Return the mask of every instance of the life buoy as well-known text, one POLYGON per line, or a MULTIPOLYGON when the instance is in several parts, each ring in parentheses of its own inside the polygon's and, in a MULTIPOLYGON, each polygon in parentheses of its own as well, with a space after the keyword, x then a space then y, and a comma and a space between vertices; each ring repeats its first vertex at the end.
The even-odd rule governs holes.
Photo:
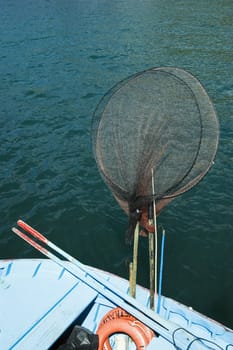
POLYGON ((122 309, 120 308, 115 308, 107 313, 103 318, 100 323, 96 333, 98 334, 99 338, 99 345, 98 350, 112 350, 108 339, 113 335, 118 333, 122 333, 128 335, 132 340, 135 344, 138 350, 144 350, 151 340, 154 335, 153 331, 135 318, 122 309))

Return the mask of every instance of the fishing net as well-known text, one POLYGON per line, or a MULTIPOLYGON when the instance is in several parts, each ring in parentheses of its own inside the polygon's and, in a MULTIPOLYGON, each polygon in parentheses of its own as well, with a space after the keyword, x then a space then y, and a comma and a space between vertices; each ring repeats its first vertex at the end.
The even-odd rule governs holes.
POLYGON ((140 210, 153 200, 156 201, 157 214, 172 198, 183 193, 191 188, 200 181, 212 165, 217 150, 219 130, 216 114, 210 99, 199 81, 189 73, 181 69, 169 67, 155 68, 134 75, 118 83, 102 98, 94 113, 92 134, 95 158, 103 178, 120 205, 129 214, 133 216, 136 210, 140 210), (152 191, 152 168, 153 176, 154 191, 152 191))

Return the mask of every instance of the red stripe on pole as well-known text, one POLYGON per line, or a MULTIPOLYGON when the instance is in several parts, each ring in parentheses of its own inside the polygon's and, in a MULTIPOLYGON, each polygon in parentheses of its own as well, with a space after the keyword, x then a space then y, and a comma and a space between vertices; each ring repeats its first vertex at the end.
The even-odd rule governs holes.
POLYGON ((16 228, 12 228, 12 231, 15 233, 31 245, 39 251, 49 257, 50 253, 49 251, 37 243, 35 242, 26 235, 20 231, 16 228))
POLYGON ((36 230, 27 224, 23 221, 18 219, 17 224, 26 231, 33 235, 34 237, 47 244, 48 242, 47 238, 46 238, 36 230))

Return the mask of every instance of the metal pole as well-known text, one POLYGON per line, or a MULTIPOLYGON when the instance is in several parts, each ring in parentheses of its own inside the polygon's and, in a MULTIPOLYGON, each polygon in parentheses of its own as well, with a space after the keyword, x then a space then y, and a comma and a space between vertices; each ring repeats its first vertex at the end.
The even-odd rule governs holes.
POLYGON ((154 268, 155 274, 154 280, 155 282, 155 292, 157 295, 157 248, 157 221, 156 210, 155 195, 155 191, 154 176, 154 172, 153 168, 151 169, 152 173, 152 185, 153 203, 153 207, 154 225, 154 252, 155 270, 154 268))

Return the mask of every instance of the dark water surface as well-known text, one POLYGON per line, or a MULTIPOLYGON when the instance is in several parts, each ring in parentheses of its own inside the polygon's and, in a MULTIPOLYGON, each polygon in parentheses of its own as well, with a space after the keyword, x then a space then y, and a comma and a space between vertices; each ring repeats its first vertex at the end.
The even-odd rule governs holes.
MULTIPOLYGON (((115 83, 133 73, 156 66, 176 66, 186 69, 200 79, 214 102, 219 118, 221 132, 219 149, 214 167, 198 186, 172 202, 159 217, 158 223, 166 228, 166 243, 163 293, 184 303, 229 326, 233 326, 233 164, 233 0, 162 0, 67 0, 0 0, 0 128, 0 254, 1 258, 40 257, 39 254, 11 233, 11 226, 15 225, 18 218, 22 218, 83 262, 128 277, 128 264, 132 255, 132 248, 125 245, 124 240, 127 218, 117 205, 100 177, 92 154, 90 132, 93 111, 101 96, 115 83)), ((147 240, 141 238, 139 283, 148 286, 147 240)))

